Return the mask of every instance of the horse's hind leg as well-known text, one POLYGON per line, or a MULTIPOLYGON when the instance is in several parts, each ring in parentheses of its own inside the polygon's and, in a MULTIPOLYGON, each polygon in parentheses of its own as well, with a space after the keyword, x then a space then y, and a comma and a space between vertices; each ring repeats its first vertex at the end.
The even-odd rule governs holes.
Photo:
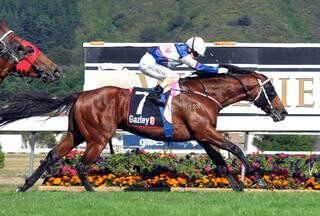
MULTIPOLYGON (((29 178, 26 179, 25 184, 17 189, 17 192, 23 192, 27 190, 32 186, 35 184, 35 183, 41 176, 46 170, 49 166, 50 166, 56 161, 61 158, 72 150, 75 145, 74 144, 74 138, 71 132, 68 132, 68 133, 64 140, 56 147, 50 151, 46 157, 41 163, 40 165, 29 178)), ((76 145, 78 144, 80 143, 76 143, 76 145)))
POLYGON ((110 150, 110 154, 115 154, 113 147, 112 140, 111 138, 109 144, 110 150))
POLYGON ((213 148, 213 146, 208 143, 200 143, 201 145, 205 150, 209 156, 215 164, 216 165, 218 170, 224 174, 228 179, 231 186, 234 191, 243 191, 243 185, 239 185, 236 181, 232 175, 229 171, 226 163, 221 154, 213 148))
POLYGON ((80 161, 77 165, 76 168, 79 176, 82 182, 84 187, 85 187, 86 191, 92 192, 94 191, 90 183, 89 183, 86 174, 87 176, 86 165, 87 165, 93 162, 98 158, 105 147, 106 146, 106 142, 96 142, 92 141, 87 143, 87 146, 83 156, 80 161))

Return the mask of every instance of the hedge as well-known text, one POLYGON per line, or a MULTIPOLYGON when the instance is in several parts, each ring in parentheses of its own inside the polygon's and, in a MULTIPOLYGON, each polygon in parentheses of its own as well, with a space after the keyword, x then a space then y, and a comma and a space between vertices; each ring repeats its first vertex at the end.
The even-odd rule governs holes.
POLYGON ((5 155, 1 150, 1 145, 0 147, 0 168, 3 168, 4 166, 4 159, 5 155))
MULTIPOLYGON (((210 159, 206 155, 200 156, 187 155, 186 157, 180 158, 173 154, 159 153, 147 153, 142 150, 139 150, 123 154, 119 154, 99 157, 97 161, 88 168, 88 179, 93 186, 102 187, 114 186, 151 187, 189 187, 212 188, 230 188, 228 180, 217 172, 210 159)), ((292 156, 283 154, 275 155, 254 154, 248 156, 249 161, 263 174, 263 178, 268 185, 266 189, 299 189, 320 190, 320 176, 318 172, 320 165, 320 157, 316 155, 298 155, 292 156)), ((52 168, 47 171, 44 177, 44 185, 76 186, 82 185, 75 169, 76 164, 82 156, 82 152, 73 151, 67 155, 64 159, 57 161, 52 168)), ((227 160, 228 168, 239 182, 241 178, 241 163, 236 159, 227 160)), ((255 176, 247 176, 244 182, 245 188, 259 188, 254 184, 255 176)))

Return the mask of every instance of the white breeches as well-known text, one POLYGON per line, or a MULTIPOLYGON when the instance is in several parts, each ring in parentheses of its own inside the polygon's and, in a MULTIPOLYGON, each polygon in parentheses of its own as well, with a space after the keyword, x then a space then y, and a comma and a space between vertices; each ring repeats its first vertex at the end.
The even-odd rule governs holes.
POLYGON ((147 52, 141 59, 140 62, 140 70, 145 74, 149 76, 162 81, 167 78, 176 78, 177 80, 179 79, 179 75, 177 73, 170 69, 164 66, 157 64, 155 60, 152 55, 147 52))

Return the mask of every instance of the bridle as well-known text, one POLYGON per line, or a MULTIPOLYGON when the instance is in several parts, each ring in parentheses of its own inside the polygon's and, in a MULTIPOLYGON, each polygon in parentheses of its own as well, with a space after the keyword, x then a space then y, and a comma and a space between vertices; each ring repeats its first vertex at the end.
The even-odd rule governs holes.
POLYGON ((17 53, 15 53, 18 57, 13 54, 14 51, 10 49, 8 45, 6 43, 6 38, 14 31, 10 30, 9 29, 0 39, 0 43, 2 47, 1 48, 0 53, 0 57, 5 58, 7 58, 6 57, 10 59, 16 64, 20 62, 20 60, 24 58, 26 56, 18 56, 20 55, 17 53), (22 58, 17 58, 20 57, 22 58))
MULTIPOLYGON (((237 80, 240 84, 246 96, 246 100, 247 100, 252 104, 256 105, 257 107, 264 108, 266 104, 267 103, 270 107, 271 111, 273 109, 272 102, 276 95, 276 93, 272 84, 269 78, 263 81, 258 77, 250 71, 251 75, 257 78, 260 89, 259 92, 256 97, 253 97, 252 93, 251 92, 243 82, 240 78, 231 72, 230 72, 226 75, 229 76, 237 80), (269 95, 272 91, 273 96, 269 95)), ((200 84, 202 87, 204 93, 199 92, 195 91, 181 90, 190 93, 197 94, 206 97, 211 100, 215 102, 218 106, 218 107, 223 108, 222 104, 216 99, 213 97, 209 96, 208 92, 205 86, 202 82, 201 80, 198 80, 200 84)))
MULTIPOLYGON (((259 92, 256 97, 253 97, 251 93, 251 92, 242 81, 241 79, 240 79, 235 75, 231 73, 228 73, 228 75, 234 78, 239 81, 246 95, 246 99, 251 103, 257 106, 258 107, 263 108, 265 105, 265 100, 270 107, 270 109, 273 109, 272 102, 272 101, 276 95, 274 88, 271 83, 270 79, 268 77, 267 79, 263 81, 258 77, 254 76, 257 78, 260 89, 259 92), (269 93, 268 95, 267 89, 270 93, 271 92, 275 95, 271 96, 269 93), (268 87, 266 88, 265 86, 267 85, 268 87)), ((253 74, 252 74, 253 76, 255 75, 253 74)))
MULTIPOLYGON (((16 66, 16 71, 12 71, 8 74, 10 75, 22 78, 24 81, 24 77, 25 77, 29 76, 24 72, 29 71, 30 67, 34 68, 37 73, 37 77, 42 78, 46 77, 46 73, 39 67, 35 65, 34 66, 34 61, 37 59, 41 52, 38 48, 31 43, 18 37, 15 37, 19 40, 21 47, 21 49, 24 49, 23 55, 22 53, 16 52, 14 47, 10 48, 7 44, 8 43, 7 38, 14 31, 10 30, 9 29, 0 39, 0 44, 2 47, 0 50, 0 58, 6 58, 11 60, 16 66), (27 51, 25 49, 27 46, 31 46, 35 53, 31 56, 29 56, 27 51)), ((28 83, 31 81, 26 81, 24 82, 28 83)))

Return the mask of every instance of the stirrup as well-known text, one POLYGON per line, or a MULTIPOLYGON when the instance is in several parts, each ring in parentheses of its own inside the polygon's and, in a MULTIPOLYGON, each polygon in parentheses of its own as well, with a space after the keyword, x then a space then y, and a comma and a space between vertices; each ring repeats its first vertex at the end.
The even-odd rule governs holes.
POLYGON ((159 98, 157 97, 153 97, 148 95, 146 99, 148 100, 157 106, 164 107, 165 105, 163 101, 159 98))

